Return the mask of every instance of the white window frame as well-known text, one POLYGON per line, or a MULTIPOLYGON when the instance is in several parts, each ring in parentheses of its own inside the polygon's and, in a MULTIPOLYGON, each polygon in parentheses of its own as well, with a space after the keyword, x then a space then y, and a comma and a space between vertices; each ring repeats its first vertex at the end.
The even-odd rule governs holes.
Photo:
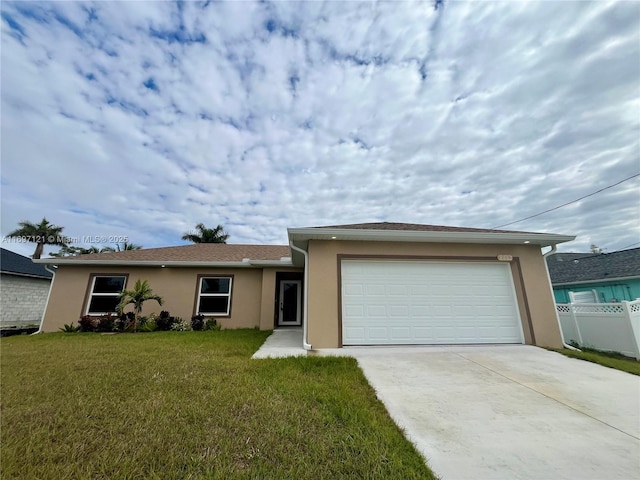
POLYGON ((198 284, 198 297, 196 314, 201 314, 205 316, 229 316, 231 305, 231 297, 233 285, 233 276, 215 275, 212 276, 204 275, 200 277, 198 284), (227 297, 228 299, 226 312, 201 312, 200 307, 202 297, 227 297), (224 279, 229 281, 229 289, 228 293, 202 293, 203 281, 206 279, 224 279))
POLYGON ((89 316, 96 316, 105 315, 109 313, 118 313, 116 312, 90 312, 91 305, 94 295, 101 296, 111 296, 118 297, 126 287, 127 279, 127 275, 94 275, 92 279, 91 288, 89 293, 89 297, 87 303, 86 310, 85 314, 89 316), (123 289, 118 293, 106 293, 94 292, 96 279, 100 278, 124 278, 123 289))

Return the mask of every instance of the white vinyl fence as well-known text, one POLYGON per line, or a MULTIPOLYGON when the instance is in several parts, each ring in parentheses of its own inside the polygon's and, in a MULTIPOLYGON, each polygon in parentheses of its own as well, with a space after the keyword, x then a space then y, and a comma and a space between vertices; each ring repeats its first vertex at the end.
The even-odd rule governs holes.
POLYGON ((604 351, 614 351, 640 360, 640 299, 629 302, 625 301, 620 303, 583 303, 557 304, 556 307, 564 336, 565 342, 577 342, 580 346, 589 347, 604 351))

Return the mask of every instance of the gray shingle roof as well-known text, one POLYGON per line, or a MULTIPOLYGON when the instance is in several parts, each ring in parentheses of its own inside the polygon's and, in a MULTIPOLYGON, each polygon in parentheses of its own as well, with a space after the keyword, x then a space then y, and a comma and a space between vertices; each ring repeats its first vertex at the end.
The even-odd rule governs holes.
POLYGON ((191 261, 216 262, 240 262, 247 257, 253 260, 279 260, 283 257, 290 257, 289 245, 251 245, 233 244, 201 243, 188 245, 143 249, 137 250, 80 255, 71 257, 61 257, 60 260, 72 262, 89 260, 121 262, 134 261, 182 261, 187 262, 191 261))
POLYGON ((640 247, 616 252, 599 254, 587 253, 558 253, 550 256, 547 260, 552 284, 567 284, 581 282, 613 279, 617 278, 636 277, 640 278, 640 247))
POLYGON ((0 247, 0 272, 5 273, 26 276, 51 279, 53 275, 45 269, 43 265, 33 263, 31 259, 0 247))

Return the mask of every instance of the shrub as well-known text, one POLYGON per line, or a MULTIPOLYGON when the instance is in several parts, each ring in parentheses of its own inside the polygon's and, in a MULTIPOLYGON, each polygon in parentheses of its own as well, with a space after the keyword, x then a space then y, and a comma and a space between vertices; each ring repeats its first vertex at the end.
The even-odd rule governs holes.
POLYGON ((196 331, 200 331, 203 330, 205 325, 204 320, 205 319, 204 315, 200 314, 196 315, 194 315, 191 319, 191 326, 192 330, 196 331))
POLYGON ((172 326, 175 321, 175 318, 171 316, 169 312, 163 309, 156 320, 156 324, 157 330, 167 331, 172 329, 172 326))
POLYGON ((170 317, 174 320, 171 326, 171 330, 176 331, 186 331, 190 330, 190 326, 188 322, 184 320, 180 317, 170 317))
POLYGON ((95 322, 95 331, 100 332, 113 332, 115 329, 115 324, 116 318, 109 313, 107 315, 99 317, 95 322))
POLYGON ((114 323, 114 330, 122 332, 126 331, 132 327, 135 316, 133 312, 128 312, 126 313, 122 313, 114 323))
POLYGON ((156 323, 158 318, 158 314, 153 313, 146 317, 139 317, 138 322, 138 331, 147 332, 155 331, 158 328, 156 323))
POLYGON ((64 324, 64 326, 58 329, 61 331, 67 333, 75 333, 80 331, 81 327, 73 325, 73 322, 69 324, 64 324))
POLYGON ((208 318, 205 323, 204 330, 213 330, 217 331, 221 330, 221 325, 216 322, 218 321, 214 318, 208 318))
POLYGON ((78 321, 80 330, 82 332, 91 332, 95 331, 96 325, 96 324, 95 320, 91 317, 87 315, 83 315, 78 321))
POLYGON ((150 318, 144 323, 146 324, 142 325, 138 324, 138 331, 141 332, 151 332, 156 330, 157 328, 155 321, 150 318))

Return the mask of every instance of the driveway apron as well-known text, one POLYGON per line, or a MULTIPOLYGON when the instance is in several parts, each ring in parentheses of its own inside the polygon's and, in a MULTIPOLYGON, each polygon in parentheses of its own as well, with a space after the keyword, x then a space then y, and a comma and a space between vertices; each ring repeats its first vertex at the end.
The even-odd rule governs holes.
POLYGON ((466 479, 640 479, 640 377, 530 346, 416 347, 360 347, 320 352, 325 355, 345 355, 355 357, 372 385, 394 419, 424 456, 435 473, 445 480, 466 479))

